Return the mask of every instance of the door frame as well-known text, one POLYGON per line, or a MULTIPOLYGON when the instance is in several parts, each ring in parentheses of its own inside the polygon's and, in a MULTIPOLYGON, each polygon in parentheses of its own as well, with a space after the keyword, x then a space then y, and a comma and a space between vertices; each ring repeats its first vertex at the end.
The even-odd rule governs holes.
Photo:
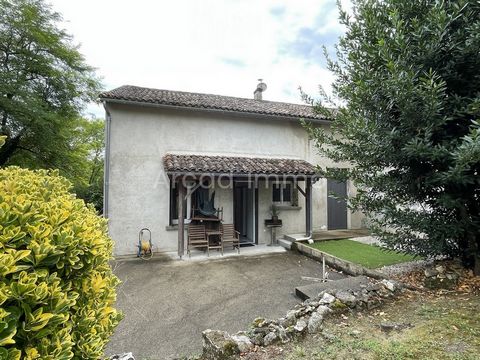
MULTIPOLYGON (((238 224, 235 224, 237 200, 236 197, 236 189, 240 187, 247 187, 249 183, 253 194, 252 209, 254 213, 253 216, 253 229, 252 233, 253 239, 247 243, 258 245, 258 186, 256 186, 256 182, 252 181, 244 180, 235 180, 235 178, 233 182, 232 193, 232 200, 233 204, 232 208, 233 212, 233 221, 235 228, 238 224), (247 184, 243 186, 237 186, 240 184, 247 184)), ((249 211, 247 208, 246 214, 249 215, 249 211)))

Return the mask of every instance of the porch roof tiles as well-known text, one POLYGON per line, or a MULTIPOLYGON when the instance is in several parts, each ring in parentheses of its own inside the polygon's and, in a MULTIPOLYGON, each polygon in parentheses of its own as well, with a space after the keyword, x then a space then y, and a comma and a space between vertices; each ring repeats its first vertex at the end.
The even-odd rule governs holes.
POLYGON ((164 105, 198 109, 208 109, 244 113, 267 115, 271 116, 301 118, 316 120, 328 120, 326 117, 315 112, 313 106, 280 102, 217 95, 200 93, 167 90, 141 87, 128 85, 125 85, 118 88, 100 94, 100 99, 107 101, 118 101, 142 103, 164 105))
POLYGON ((296 176, 300 175, 309 176, 314 176, 316 173, 315 167, 311 164, 304 160, 279 158, 262 158, 250 157, 228 156, 183 155, 169 153, 164 156, 163 160, 166 173, 222 174, 255 175, 269 175, 296 176))

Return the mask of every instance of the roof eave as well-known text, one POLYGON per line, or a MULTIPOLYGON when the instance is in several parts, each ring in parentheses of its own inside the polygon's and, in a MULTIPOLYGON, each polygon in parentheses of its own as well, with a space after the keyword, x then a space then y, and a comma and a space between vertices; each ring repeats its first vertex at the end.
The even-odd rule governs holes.
POLYGON ((177 176, 182 177, 186 176, 197 177, 203 176, 204 177, 214 177, 237 178, 248 178, 252 180, 265 179, 292 178, 297 179, 316 179, 321 178, 319 174, 300 174, 284 173, 286 174, 278 173, 250 173, 252 174, 229 172, 212 172, 190 171, 182 171, 179 170, 175 171, 166 171, 166 174, 170 176, 177 176))
POLYGON ((289 116, 270 114, 266 114, 251 112, 231 110, 196 107, 183 106, 162 104, 138 101, 118 99, 114 99, 105 97, 100 97, 99 99, 104 102, 105 106, 108 103, 128 105, 133 105, 143 107, 149 107, 189 111, 198 111, 222 114, 234 114, 245 117, 252 117, 264 119, 272 119, 296 121, 303 119, 312 123, 318 124, 331 125, 331 120, 297 116, 289 116))

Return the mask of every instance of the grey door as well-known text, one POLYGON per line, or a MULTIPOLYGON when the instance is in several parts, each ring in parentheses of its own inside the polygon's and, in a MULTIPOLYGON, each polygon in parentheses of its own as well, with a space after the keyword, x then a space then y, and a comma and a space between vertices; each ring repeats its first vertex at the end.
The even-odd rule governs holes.
POLYGON ((347 210, 346 201, 342 199, 336 199, 331 197, 330 194, 333 193, 339 197, 346 198, 347 192, 347 187, 346 182, 339 182, 334 180, 328 179, 327 182, 327 187, 328 197, 327 204, 328 226, 328 230, 339 229, 347 229, 347 210))

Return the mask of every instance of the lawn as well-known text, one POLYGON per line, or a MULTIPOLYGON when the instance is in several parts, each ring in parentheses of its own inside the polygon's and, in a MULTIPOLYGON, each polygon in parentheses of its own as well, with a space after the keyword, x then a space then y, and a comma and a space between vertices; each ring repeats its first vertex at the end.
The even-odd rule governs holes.
POLYGON ((410 255, 386 250, 378 246, 364 244, 348 239, 338 240, 318 241, 313 244, 309 245, 310 246, 324 252, 345 260, 362 265, 368 268, 373 269, 388 265, 396 264, 411 261, 417 259, 410 255))

